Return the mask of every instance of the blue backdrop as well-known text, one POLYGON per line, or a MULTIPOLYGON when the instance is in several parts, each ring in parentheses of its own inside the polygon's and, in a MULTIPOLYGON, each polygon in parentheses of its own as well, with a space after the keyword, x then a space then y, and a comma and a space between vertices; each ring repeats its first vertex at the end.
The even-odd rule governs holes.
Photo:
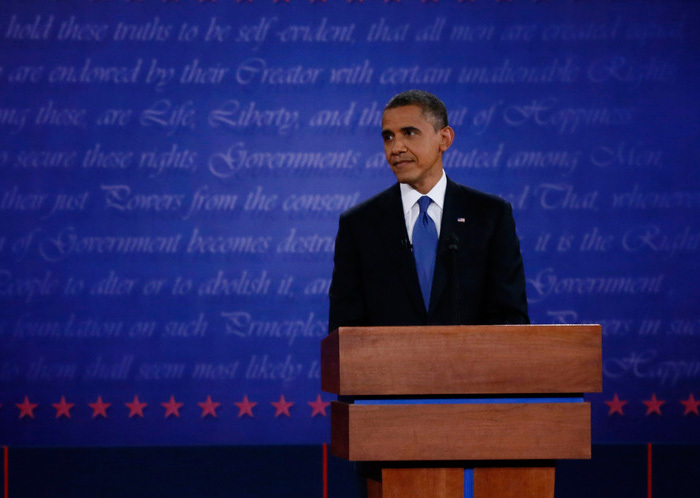
POLYGON ((594 441, 700 441, 700 328, 698 272, 700 187, 698 172, 699 5, 691 2, 385 0, 55 1, 7 0, 0 7, 0 445, 104 445, 320 443, 328 440, 328 396, 319 390, 319 341, 327 332, 327 297, 338 214, 395 181, 384 161, 379 131, 382 107, 392 95, 410 88, 424 88, 442 97, 457 137, 444 162, 453 180, 502 196, 513 204, 524 257, 532 322, 604 324, 604 393, 592 397, 594 441))

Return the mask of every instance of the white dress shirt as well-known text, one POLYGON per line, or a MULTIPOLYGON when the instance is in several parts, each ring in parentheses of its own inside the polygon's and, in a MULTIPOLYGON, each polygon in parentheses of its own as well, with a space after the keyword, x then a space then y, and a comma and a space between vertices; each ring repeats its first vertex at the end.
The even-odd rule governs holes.
POLYGON ((407 184, 401 183, 400 189, 405 221, 409 240, 412 244, 413 229, 420 212, 420 208, 417 201, 424 195, 430 197, 432 201, 427 210, 428 214, 434 222, 437 230, 438 238, 440 234, 441 224, 446 188, 446 175, 443 169, 442 176, 435 186, 426 194, 422 194, 407 184))

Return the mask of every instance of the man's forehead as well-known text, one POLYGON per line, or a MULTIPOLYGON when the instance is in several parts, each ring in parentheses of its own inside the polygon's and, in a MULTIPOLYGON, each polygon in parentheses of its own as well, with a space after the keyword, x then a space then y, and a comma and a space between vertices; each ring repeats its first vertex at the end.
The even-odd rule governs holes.
POLYGON ((382 128, 386 130, 387 126, 399 129, 407 127, 418 127, 426 124, 432 127, 433 123, 428 118, 425 114, 422 108, 416 105, 408 105, 389 109, 384 111, 382 118, 382 128))

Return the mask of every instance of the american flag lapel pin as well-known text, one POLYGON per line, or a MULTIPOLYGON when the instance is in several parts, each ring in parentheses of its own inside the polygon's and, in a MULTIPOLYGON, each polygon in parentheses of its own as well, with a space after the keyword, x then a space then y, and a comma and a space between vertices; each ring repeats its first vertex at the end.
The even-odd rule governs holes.
POLYGON ((462 217, 458 217, 460 218, 457 218, 457 222, 460 223, 465 223, 466 221, 466 219, 462 217))

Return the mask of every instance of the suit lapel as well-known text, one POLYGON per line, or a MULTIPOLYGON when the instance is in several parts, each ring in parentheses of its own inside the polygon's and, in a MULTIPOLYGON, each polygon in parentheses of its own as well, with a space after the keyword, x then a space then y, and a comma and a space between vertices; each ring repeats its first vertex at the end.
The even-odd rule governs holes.
POLYGON ((469 228, 472 224, 464 207, 457 197, 457 186, 448 177, 440 233, 438 244, 435 269, 431 291, 430 310, 434 311, 450 281, 452 269, 451 252, 449 246, 456 242, 458 247, 462 247, 467 243, 467 239, 470 232, 469 228))
POLYGON ((426 312, 422 297, 413 255, 408 243, 409 239, 406 229, 399 184, 396 184, 390 191, 382 207, 384 211, 383 216, 379 216, 377 220, 387 220, 381 231, 385 237, 385 247, 388 247, 392 256, 392 260, 397 266, 396 270, 409 294, 414 305, 418 309, 426 312))

